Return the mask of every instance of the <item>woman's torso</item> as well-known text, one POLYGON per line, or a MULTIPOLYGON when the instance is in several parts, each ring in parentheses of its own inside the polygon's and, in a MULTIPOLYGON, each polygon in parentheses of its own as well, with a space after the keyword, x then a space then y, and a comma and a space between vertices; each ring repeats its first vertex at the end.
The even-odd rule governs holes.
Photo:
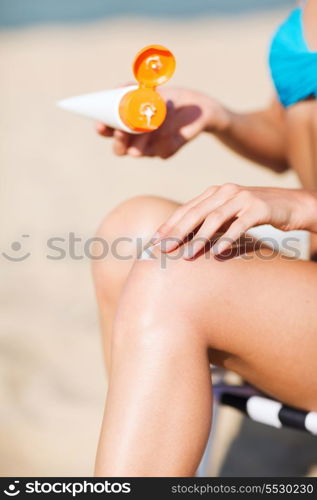
MULTIPOLYGON (((290 91, 283 96, 288 97, 291 104, 285 106, 286 120, 286 131, 287 153, 290 166, 295 170, 304 188, 310 190, 317 190, 317 72, 317 0, 308 0, 301 10, 297 11, 291 22, 290 33, 284 32, 285 42, 294 43, 293 47, 295 54, 293 72, 291 67, 285 68, 288 79, 284 77, 285 89, 290 91), (303 99, 296 101, 296 92, 299 100, 299 89, 302 93, 303 99), (293 36, 292 40, 286 40, 289 35, 293 36), (290 87, 297 84, 297 88, 290 87)), ((317 235, 312 235, 312 248, 317 250, 317 235)), ((289 53, 284 56, 291 59, 293 55, 289 53)))
POLYGON ((287 128, 287 149, 289 162, 292 168, 296 170, 303 185, 307 189, 317 189, 317 149, 316 145, 317 139, 317 16, 317 0, 307 0, 292 12, 277 30, 272 40, 269 59, 271 73, 279 99, 285 109, 287 128))
POLYGON ((287 152, 289 164, 297 173, 302 184, 305 189, 317 189, 317 100, 308 100, 303 102, 300 102, 286 110, 286 130, 287 152))

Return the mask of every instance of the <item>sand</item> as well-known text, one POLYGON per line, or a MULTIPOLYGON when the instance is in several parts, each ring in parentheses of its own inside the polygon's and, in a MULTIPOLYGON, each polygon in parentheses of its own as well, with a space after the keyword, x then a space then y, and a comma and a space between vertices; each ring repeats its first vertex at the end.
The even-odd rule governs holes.
MULTIPOLYGON (((0 250, 15 257, 31 252, 23 262, 11 262, 1 255, 0 309, 1 379, 0 471, 2 475, 91 475, 106 389, 106 381, 100 347, 97 314, 88 258, 71 259, 68 254, 61 260, 47 259, 47 240, 52 237, 66 238, 72 232, 85 241, 92 236, 104 215, 121 200, 144 192, 186 201, 209 185, 229 181, 245 184, 296 186, 297 182, 292 174, 279 176, 258 168, 228 152, 211 137, 203 135, 170 160, 117 158, 112 155, 110 142, 97 136, 92 123, 55 107, 56 100, 72 95, 112 87, 131 78, 130 64, 135 53, 143 46, 157 41, 170 47, 176 54, 178 65, 173 84, 196 88, 210 93, 236 109, 249 109, 267 104, 272 91, 265 60, 269 36, 284 12, 280 11, 260 16, 198 20, 179 23, 148 20, 116 20, 72 26, 46 26, 0 32, 1 62, 0 96, 1 114, 0 250), (24 245, 21 250, 12 250, 10 246, 15 240, 24 245)), ((76 249, 82 257, 82 243, 76 249)))

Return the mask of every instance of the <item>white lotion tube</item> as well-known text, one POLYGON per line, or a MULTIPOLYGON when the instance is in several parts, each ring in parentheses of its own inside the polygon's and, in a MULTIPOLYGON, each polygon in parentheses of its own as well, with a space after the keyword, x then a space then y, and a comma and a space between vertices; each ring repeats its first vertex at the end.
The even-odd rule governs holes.
POLYGON ((129 92, 137 89, 139 85, 130 85, 132 86, 123 87, 76 96, 64 99, 58 102, 57 104, 60 108, 77 113, 84 116, 103 123, 112 128, 131 133, 139 133, 128 127, 122 120, 119 113, 120 102, 125 95, 129 92))
POLYGON ((150 45, 142 49, 135 57, 133 64, 133 73, 138 84, 72 97, 58 102, 59 107, 82 115, 98 121, 112 128, 135 134, 154 131, 164 123, 166 115, 166 105, 160 94, 156 91, 156 87, 168 81, 174 72, 175 68, 175 58, 169 50, 160 45, 150 45))

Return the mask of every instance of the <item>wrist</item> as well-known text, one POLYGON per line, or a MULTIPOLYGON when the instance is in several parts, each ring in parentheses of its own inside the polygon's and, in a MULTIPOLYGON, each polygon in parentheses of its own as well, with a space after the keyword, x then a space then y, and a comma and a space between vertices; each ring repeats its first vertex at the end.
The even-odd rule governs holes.
POLYGON ((215 134, 216 133, 223 133, 227 132, 230 128, 232 119, 232 113, 219 102, 211 100, 208 108, 206 125, 204 131, 215 134))

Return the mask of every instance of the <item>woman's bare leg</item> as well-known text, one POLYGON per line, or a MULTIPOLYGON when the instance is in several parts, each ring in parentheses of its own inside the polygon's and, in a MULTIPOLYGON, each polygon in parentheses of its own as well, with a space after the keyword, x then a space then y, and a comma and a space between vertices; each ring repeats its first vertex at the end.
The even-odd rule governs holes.
MULTIPOLYGON (((124 202, 117 207, 104 219, 98 231, 97 236, 107 243, 114 250, 108 254, 107 259, 93 260, 93 274, 99 311, 105 359, 107 371, 110 367, 110 358, 113 316, 123 285, 142 245, 148 242, 156 228, 180 205, 176 202, 162 198, 151 196, 139 196, 124 202)), ((102 254, 103 245, 96 243, 95 248, 96 257, 102 254)))
POLYGON ((316 392, 317 370, 316 364, 317 344, 316 330, 317 312, 313 301, 317 283, 317 264, 291 261, 278 257, 271 261, 255 257, 251 260, 235 259, 224 262, 201 257, 192 262, 167 260, 167 269, 162 269, 159 261, 136 262, 129 276, 120 303, 115 322, 110 383, 96 466, 97 475, 193 475, 198 464, 207 438, 210 423, 211 395, 208 365, 208 353, 212 352, 213 361, 237 372, 261 389, 284 401, 304 408, 317 409, 317 396, 316 392))

